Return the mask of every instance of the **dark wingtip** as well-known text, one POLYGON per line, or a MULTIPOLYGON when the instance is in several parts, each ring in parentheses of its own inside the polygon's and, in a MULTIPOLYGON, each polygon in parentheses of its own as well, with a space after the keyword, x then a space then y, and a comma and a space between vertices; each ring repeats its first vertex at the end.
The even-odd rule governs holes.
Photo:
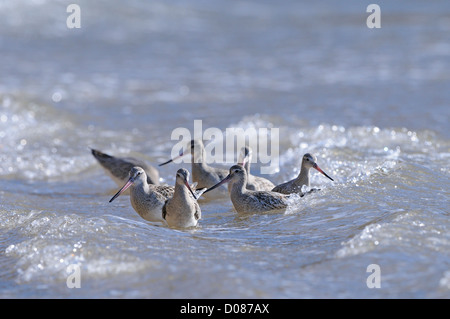
POLYGON ((109 155, 95 149, 91 148, 91 152, 94 157, 98 159, 101 158, 111 158, 113 157, 109 155))

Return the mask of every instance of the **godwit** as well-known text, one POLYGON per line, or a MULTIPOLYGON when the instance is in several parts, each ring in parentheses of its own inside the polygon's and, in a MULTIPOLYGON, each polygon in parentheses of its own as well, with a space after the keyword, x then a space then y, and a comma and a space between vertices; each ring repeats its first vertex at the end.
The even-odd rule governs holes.
POLYGON ((130 200, 133 208, 140 216, 146 220, 153 222, 164 222, 162 215, 162 209, 167 199, 173 196, 175 187, 166 185, 164 186, 156 186, 147 182, 147 176, 144 170, 140 167, 134 166, 129 173, 129 179, 121 189, 108 201, 111 202, 130 187, 130 200))
POLYGON ((268 212, 276 210, 281 210, 287 208, 289 195, 286 195, 270 191, 254 191, 246 189, 247 179, 247 175, 245 169, 240 165, 235 165, 230 168, 229 173, 223 180, 206 190, 205 193, 214 189, 227 182, 231 184, 230 196, 234 209, 239 213, 253 213, 268 212))
POLYGON ((171 198, 167 199, 162 209, 162 216, 170 227, 184 228, 187 227, 193 227, 197 225, 198 221, 201 217, 201 210, 197 200, 197 195, 194 193, 189 184, 189 173, 186 169, 182 168, 177 171, 174 193, 171 198))
POLYGON ((136 166, 143 168, 145 170, 147 178, 147 183, 150 184, 159 185, 159 175, 158 171, 154 166, 148 165, 142 161, 131 157, 122 158, 114 157, 110 155, 106 154, 94 149, 91 149, 92 154, 97 160, 114 181, 120 186, 127 182, 129 177, 129 173, 132 168, 136 166))
POLYGON ((317 159, 313 154, 306 153, 303 157, 302 161, 301 170, 298 176, 294 179, 279 185, 273 188, 272 191, 284 194, 302 193, 302 188, 305 184, 309 189, 310 185, 310 169, 314 168, 331 180, 334 181, 331 177, 326 174, 317 164, 317 159))
MULTIPOLYGON (((188 146, 188 150, 189 148, 191 153, 192 167, 192 181, 197 183, 197 189, 206 188, 210 187, 216 184, 226 177, 229 172, 225 169, 217 168, 209 166, 206 161, 206 156, 203 142, 200 140, 192 140, 188 146)), ((160 166, 167 164, 185 155, 186 153, 180 152, 179 156, 169 160, 159 165, 160 166)), ((220 193, 221 195, 226 194, 226 188, 225 185, 220 193)), ((203 196, 206 198, 217 197, 209 195, 203 196)))
MULTIPOLYGON (((250 190, 267 191, 271 190, 276 186, 272 182, 265 178, 257 176, 252 175, 250 172, 250 165, 252 158, 252 149, 248 146, 243 147, 241 152, 243 157, 239 163, 244 166, 247 174, 247 184, 246 188, 250 190)), ((230 192, 231 188, 231 184, 229 184, 228 189, 230 192)))

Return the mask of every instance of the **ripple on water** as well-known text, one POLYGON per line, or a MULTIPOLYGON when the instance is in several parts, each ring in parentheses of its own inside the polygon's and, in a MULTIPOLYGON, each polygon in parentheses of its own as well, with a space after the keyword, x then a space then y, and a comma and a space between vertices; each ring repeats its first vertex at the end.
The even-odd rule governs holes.
POLYGON ((136 250, 126 244, 126 238, 132 235, 119 230, 127 227, 123 224, 97 217, 86 218, 75 214, 61 216, 57 214, 39 211, 23 212, 14 211, 9 213, 3 212, 1 227, 6 231, 13 231, 22 234, 19 241, 5 248, 5 256, 17 259, 15 267, 17 272, 16 281, 20 283, 35 281, 65 281, 67 274, 66 270, 69 265, 83 265, 83 276, 96 278, 109 277, 124 273, 136 273, 155 264, 150 260, 142 260, 136 250))

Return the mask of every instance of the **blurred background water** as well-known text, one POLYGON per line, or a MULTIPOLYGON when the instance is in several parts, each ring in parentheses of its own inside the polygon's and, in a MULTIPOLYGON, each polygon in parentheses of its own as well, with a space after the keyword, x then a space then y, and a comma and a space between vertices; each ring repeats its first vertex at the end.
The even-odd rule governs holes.
MULTIPOLYGON (((446 1, 377 1, 381 9, 381 29, 369 29, 366 25, 368 3, 358 1, 334 2, 285 1, 281 4, 270 1, 76 1, 81 10, 81 29, 67 29, 67 6, 74 1, 20 0, 0 2, 0 298, 426 298, 450 298, 449 165, 450 151, 449 110, 450 98, 450 3, 446 1), (154 165, 168 159, 172 147, 171 132, 178 127, 193 129, 194 120, 203 120, 203 127, 280 128, 280 169, 265 177, 278 184, 297 176, 303 153, 315 153, 322 169, 335 179, 334 184, 319 174, 312 174, 312 184, 323 190, 294 203, 285 213, 238 216, 228 199, 201 202, 203 217, 197 230, 176 230, 143 221, 133 210, 126 195, 109 205, 108 201, 117 188, 89 153, 90 146, 114 155, 135 155, 154 165), (73 264, 81 266, 81 289, 67 289, 67 266, 73 264), (381 272, 381 289, 369 289, 366 284, 369 264, 379 264, 381 272)), ((176 169, 190 164, 172 164, 160 168, 161 182, 173 184, 176 169)), ((254 175, 262 164, 253 164, 254 175)))

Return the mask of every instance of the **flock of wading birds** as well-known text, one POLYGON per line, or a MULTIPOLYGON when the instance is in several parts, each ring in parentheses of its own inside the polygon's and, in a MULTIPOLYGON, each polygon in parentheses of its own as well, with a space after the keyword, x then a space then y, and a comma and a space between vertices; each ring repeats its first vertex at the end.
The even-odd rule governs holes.
MULTIPOLYGON (((252 152, 249 147, 244 147, 238 164, 232 166, 229 170, 212 167, 207 164, 204 146, 202 140, 192 140, 187 148, 191 152, 193 185, 189 184, 189 171, 183 168, 177 170, 175 186, 159 185, 159 171, 154 167, 134 158, 124 158, 114 157, 92 148, 92 154, 106 171, 121 188, 109 201, 110 203, 129 188, 130 198, 133 209, 146 221, 166 223, 169 227, 179 228, 196 227, 201 216, 201 209, 197 200, 202 196, 207 199, 217 198, 219 196, 229 196, 235 210, 239 213, 259 213, 287 209, 290 194, 298 194, 303 197, 304 185, 310 187, 310 169, 314 168, 331 180, 333 179, 320 169, 316 162, 316 157, 308 153, 303 156, 301 170, 297 178, 276 186, 268 179, 250 174, 250 167, 252 152), (224 184, 228 182, 228 187, 224 184)), ((160 166, 167 164, 185 155, 181 152, 179 156, 159 165, 160 166)))

